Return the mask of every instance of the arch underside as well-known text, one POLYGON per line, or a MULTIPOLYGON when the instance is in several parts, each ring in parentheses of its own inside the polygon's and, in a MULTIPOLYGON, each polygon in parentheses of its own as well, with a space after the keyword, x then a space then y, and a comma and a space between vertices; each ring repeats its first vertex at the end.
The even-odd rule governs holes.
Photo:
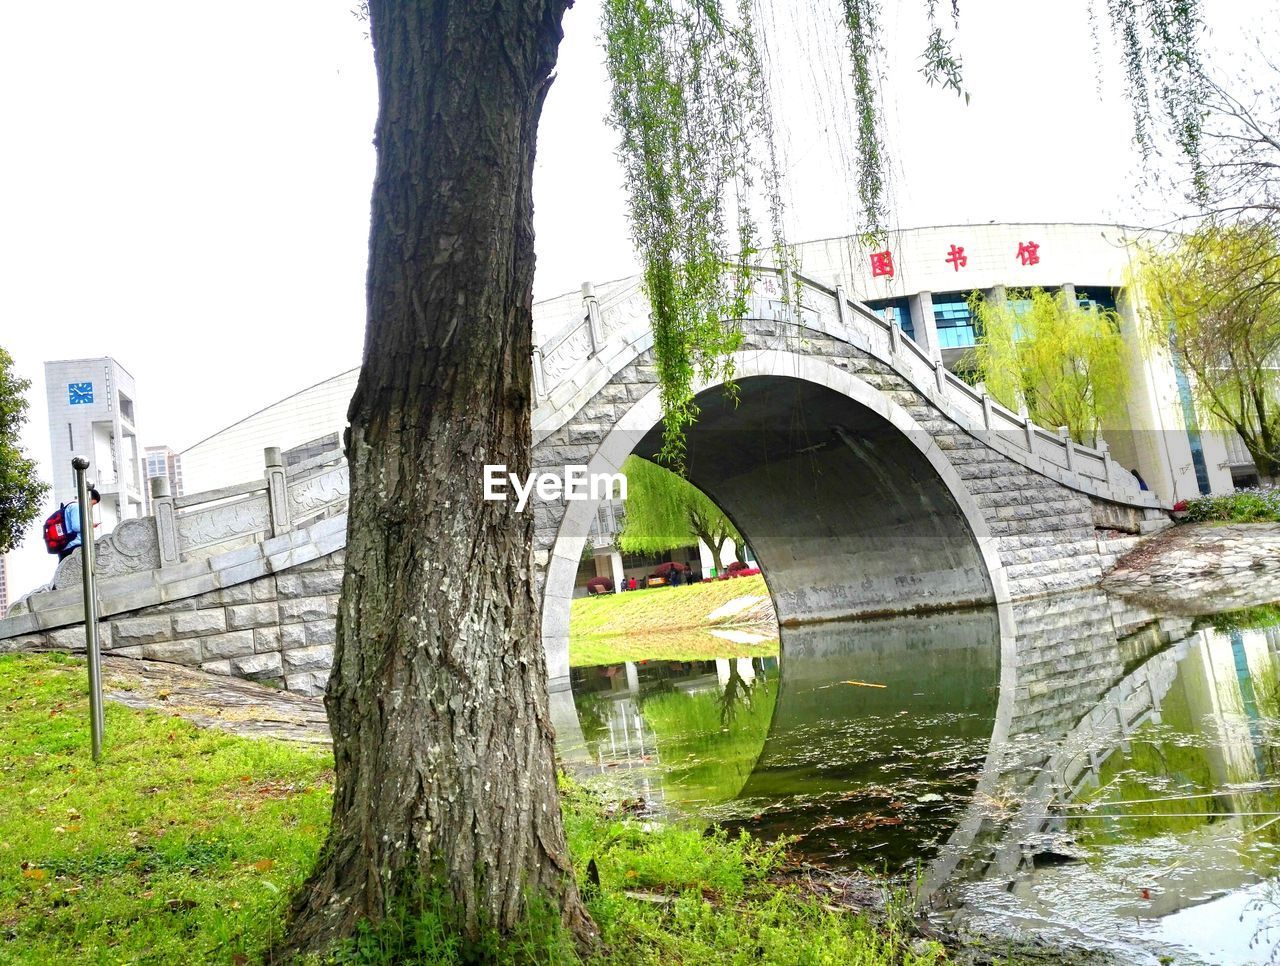
MULTIPOLYGON (((958 501, 923 452, 930 442, 906 432, 855 399, 817 383, 791 377, 762 375, 739 378, 736 404, 717 386, 699 395, 700 418, 687 432, 687 476, 722 508, 747 539, 762 566, 781 622, 791 624, 858 616, 956 607, 992 602, 994 589, 977 543, 958 501)), ((635 446, 636 454, 653 460, 661 447, 661 424, 650 429, 635 446)))

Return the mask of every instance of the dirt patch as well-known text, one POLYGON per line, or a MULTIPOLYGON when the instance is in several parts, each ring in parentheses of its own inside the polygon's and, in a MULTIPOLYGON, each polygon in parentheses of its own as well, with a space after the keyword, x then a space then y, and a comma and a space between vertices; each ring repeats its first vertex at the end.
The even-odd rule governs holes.
POLYGON ((321 698, 304 696, 233 677, 211 674, 170 663, 106 656, 103 660, 104 691, 106 699, 134 708, 153 710, 178 716, 202 727, 212 727, 245 737, 262 737, 312 744, 330 744, 326 712, 321 698))

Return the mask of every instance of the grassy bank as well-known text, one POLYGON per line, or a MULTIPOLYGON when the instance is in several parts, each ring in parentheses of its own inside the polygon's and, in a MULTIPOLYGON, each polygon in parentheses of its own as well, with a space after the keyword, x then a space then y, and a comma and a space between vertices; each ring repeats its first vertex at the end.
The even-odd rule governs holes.
MULTIPOLYGON (((88 761, 85 667, 71 658, 56 656, 0 656, 0 961, 27 963, 238 963, 257 960, 278 933, 286 897, 315 859, 332 799, 328 752, 204 731, 176 718, 108 703, 106 759, 97 768, 88 761)), ((906 919, 846 911, 783 878, 784 850, 681 826, 642 827, 572 786, 566 790, 566 825, 580 881, 604 940, 598 963, 933 963, 942 957, 940 946, 914 940, 906 919)), ((364 935, 343 955, 346 961, 460 963, 480 951, 463 948, 429 911, 405 917, 364 935)), ((488 962, 572 963, 577 960, 551 918, 536 918, 527 935, 487 948, 488 962)))
MULTIPOLYGON (((734 599, 746 596, 767 596, 768 591, 761 575, 674 587, 661 587, 617 594, 590 596, 573 600, 571 614, 570 662, 574 666, 589 666, 631 660, 688 660, 728 655, 747 656, 777 654, 777 640, 758 645, 731 644, 706 632, 709 614, 734 599)), ((772 637, 777 631, 771 628, 761 630, 772 637)))

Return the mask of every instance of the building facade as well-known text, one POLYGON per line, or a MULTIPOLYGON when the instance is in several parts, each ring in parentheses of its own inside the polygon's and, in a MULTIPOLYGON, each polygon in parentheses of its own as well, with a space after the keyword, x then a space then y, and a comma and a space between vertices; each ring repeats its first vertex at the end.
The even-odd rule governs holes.
POLYGON ((9 603, 8 572, 8 554, 0 554, 0 618, 3 618, 6 614, 9 603))
POLYGON ((339 440, 346 425, 347 410, 356 385, 359 369, 351 369, 291 395, 242 419, 185 449, 179 454, 186 492, 197 492, 243 482, 262 474, 263 448, 273 445, 287 451, 309 452, 317 441, 333 438, 339 440))
POLYGON ((799 272, 832 287, 839 285, 874 309, 897 321, 905 332, 954 372, 964 370, 979 335, 968 302, 974 291, 999 302, 1010 293, 1033 288, 1064 293, 1079 303, 1116 311, 1125 347, 1129 382, 1125 422, 1102 427, 1102 435, 1116 461, 1137 473, 1167 503, 1232 489, 1236 482, 1248 483, 1253 467, 1236 434, 1205 429, 1192 400, 1189 382, 1167 353, 1154 347, 1144 333, 1146 306, 1134 283, 1141 246, 1159 245, 1168 236, 1164 233, 1108 224, 1021 223, 930 227, 890 232, 884 244, 869 246, 858 238, 842 237, 798 245, 799 272))
POLYGON ((169 446, 150 446, 145 448, 146 477, 148 481, 155 478, 164 478, 168 480, 171 496, 181 496, 184 492, 181 459, 178 453, 169 446))
POLYGON ((99 358, 45 362, 45 375, 52 461, 53 498, 57 503, 71 502, 77 495, 72 459, 80 455, 89 461, 88 478, 102 496, 97 512, 98 536, 111 532, 120 521, 146 515, 146 501, 142 454, 138 444, 135 409, 136 389, 133 377, 114 358, 99 358))

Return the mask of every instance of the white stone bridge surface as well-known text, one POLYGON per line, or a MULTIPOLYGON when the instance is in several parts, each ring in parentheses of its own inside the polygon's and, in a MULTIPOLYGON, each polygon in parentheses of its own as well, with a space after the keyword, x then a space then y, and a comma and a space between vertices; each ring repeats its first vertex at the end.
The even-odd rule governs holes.
MULTIPOLYGON (((783 302, 784 280, 768 269, 756 273, 740 346, 733 356, 736 397, 710 382, 699 387, 700 420, 688 431, 688 477, 720 505, 746 536, 764 569, 779 618, 785 624, 1013 601, 1096 584, 1115 554, 1107 537, 1146 531, 1168 518, 1156 500, 1103 450, 1087 449, 1004 408, 946 371, 939 358, 842 292, 800 279, 798 301, 783 302)), ((309 694, 321 689, 330 663, 345 540, 346 465, 337 451, 287 469, 269 448, 264 479, 178 498, 157 495, 154 516, 126 522, 98 544, 103 645, 114 653, 164 660, 275 682, 309 694)), ((613 473, 632 452, 652 458, 661 444, 660 407, 647 300, 638 280, 616 284, 604 299, 584 295, 580 317, 534 351, 534 469, 560 472, 567 463, 613 473)), ((543 640, 553 687, 567 687, 569 610, 578 564, 603 501, 535 502, 535 565, 543 600, 543 640)), ((0 649, 83 647, 78 553, 60 565, 54 588, 23 598, 0 624, 0 649)))

